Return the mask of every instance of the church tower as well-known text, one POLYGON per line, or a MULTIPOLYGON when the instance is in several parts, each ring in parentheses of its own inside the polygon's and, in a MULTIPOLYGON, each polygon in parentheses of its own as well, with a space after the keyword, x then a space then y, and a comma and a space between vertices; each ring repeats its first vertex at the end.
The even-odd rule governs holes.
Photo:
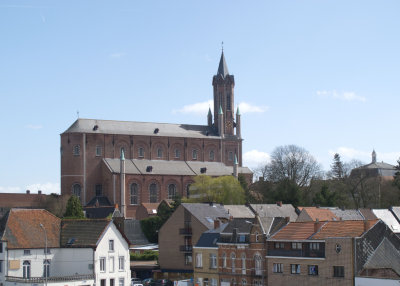
POLYGON ((214 125, 219 135, 223 137, 226 135, 234 135, 234 129, 235 125, 234 118, 234 76, 229 74, 223 51, 223 49, 221 56, 218 69, 217 74, 213 76, 213 80, 212 85, 213 85, 214 105, 214 125), (221 110, 222 116, 218 116, 221 110), (222 122, 218 121, 222 120, 222 122))

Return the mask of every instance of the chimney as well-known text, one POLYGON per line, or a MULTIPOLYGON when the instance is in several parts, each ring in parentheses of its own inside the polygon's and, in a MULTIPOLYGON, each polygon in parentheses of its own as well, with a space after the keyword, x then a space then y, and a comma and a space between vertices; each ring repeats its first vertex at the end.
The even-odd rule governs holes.
POLYGON ((276 206, 282 207, 282 201, 278 201, 276 204, 278 205, 276 206))
POLYGON ((371 225, 371 221, 367 220, 364 220, 364 232, 368 231, 371 225))
POLYGON ((115 207, 117 210, 119 207, 119 206, 116 202, 115 207))
POLYGON ((217 219, 215 219, 214 222, 214 229, 216 229, 220 227, 220 221, 217 219))
POLYGON ((40 190, 38 190, 38 194, 41 195, 42 193, 42 191, 40 190))
POLYGON ((318 218, 317 218, 314 224, 314 233, 318 232, 318 231, 323 224, 323 222, 320 222, 318 218))
POLYGON ((30 194, 30 190, 26 190, 26 194, 30 194))

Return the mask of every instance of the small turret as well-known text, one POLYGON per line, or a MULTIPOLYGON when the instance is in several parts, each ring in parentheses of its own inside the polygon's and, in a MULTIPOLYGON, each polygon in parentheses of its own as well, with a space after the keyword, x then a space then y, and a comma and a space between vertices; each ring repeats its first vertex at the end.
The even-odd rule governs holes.
POLYGON ((212 127, 212 117, 211 108, 209 107, 208 115, 207 116, 208 122, 208 126, 211 127, 212 127))
POLYGON ((376 163, 377 161, 377 156, 375 150, 373 150, 372 155, 372 163, 376 163))
POLYGON ((239 110, 239 106, 237 107, 236 118, 236 136, 239 138, 241 138, 241 120, 240 122, 241 115, 239 110))
POLYGON ((126 213, 125 194, 125 160, 124 151, 122 148, 121 152, 120 161, 120 187, 121 205, 121 213, 123 217, 126 217, 126 213))
POLYGON ((234 159, 233 172, 233 176, 236 178, 238 178, 238 162, 236 154, 235 155, 234 159))
POLYGON ((218 116, 218 131, 219 135, 223 138, 224 136, 224 121, 222 108, 220 105, 218 116))

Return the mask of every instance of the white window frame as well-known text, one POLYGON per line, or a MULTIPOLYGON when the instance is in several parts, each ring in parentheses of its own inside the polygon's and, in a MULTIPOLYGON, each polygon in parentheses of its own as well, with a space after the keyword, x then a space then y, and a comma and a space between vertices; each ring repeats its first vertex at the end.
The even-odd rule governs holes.
POLYGON ((302 248, 302 243, 300 242, 292 242, 291 245, 292 249, 295 250, 301 250, 302 248))
POLYGON ((283 263, 274 263, 273 266, 273 273, 283 273, 283 263))
POLYGON ((124 278, 119 278, 118 282, 119 280, 119 286, 125 286, 124 283, 124 278))
POLYGON ((202 253, 196 253, 196 266, 197 268, 201 268, 203 267, 202 258, 202 253))
POLYGON ((119 256, 118 261, 119 259, 119 271, 124 271, 125 269, 125 257, 123 256, 119 256))
POLYGON ((99 261, 100 267, 100 272, 106 272, 106 257, 100 257, 99 261))
POLYGON ((210 253, 210 268, 212 269, 216 269, 217 267, 217 255, 214 253, 210 253))
POLYGON ((114 241, 115 240, 111 239, 109 241, 109 252, 114 252, 115 250, 115 246, 114 241))
POLYGON ((301 265, 299 264, 292 264, 290 265, 291 269, 291 274, 301 274, 301 265))
POLYGON ((113 273, 115 270, 115 261, 113 256, 112 256, 110 257, 109 258, 109 272, 113 273))

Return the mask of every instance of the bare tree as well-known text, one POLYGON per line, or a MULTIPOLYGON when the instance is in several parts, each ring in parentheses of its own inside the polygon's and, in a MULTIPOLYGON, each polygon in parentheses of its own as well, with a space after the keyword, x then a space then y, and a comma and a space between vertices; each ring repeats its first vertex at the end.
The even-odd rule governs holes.
POLYGON ((287 145, 275 148, 271 155, 271 162, 266 165, 266 172, 268 181, 277 182, 287 180, 291 181, 300 187, 308 186, 311 180, 321 176, 321 166, 308 151, 301 147, 294 145, 287 145))

